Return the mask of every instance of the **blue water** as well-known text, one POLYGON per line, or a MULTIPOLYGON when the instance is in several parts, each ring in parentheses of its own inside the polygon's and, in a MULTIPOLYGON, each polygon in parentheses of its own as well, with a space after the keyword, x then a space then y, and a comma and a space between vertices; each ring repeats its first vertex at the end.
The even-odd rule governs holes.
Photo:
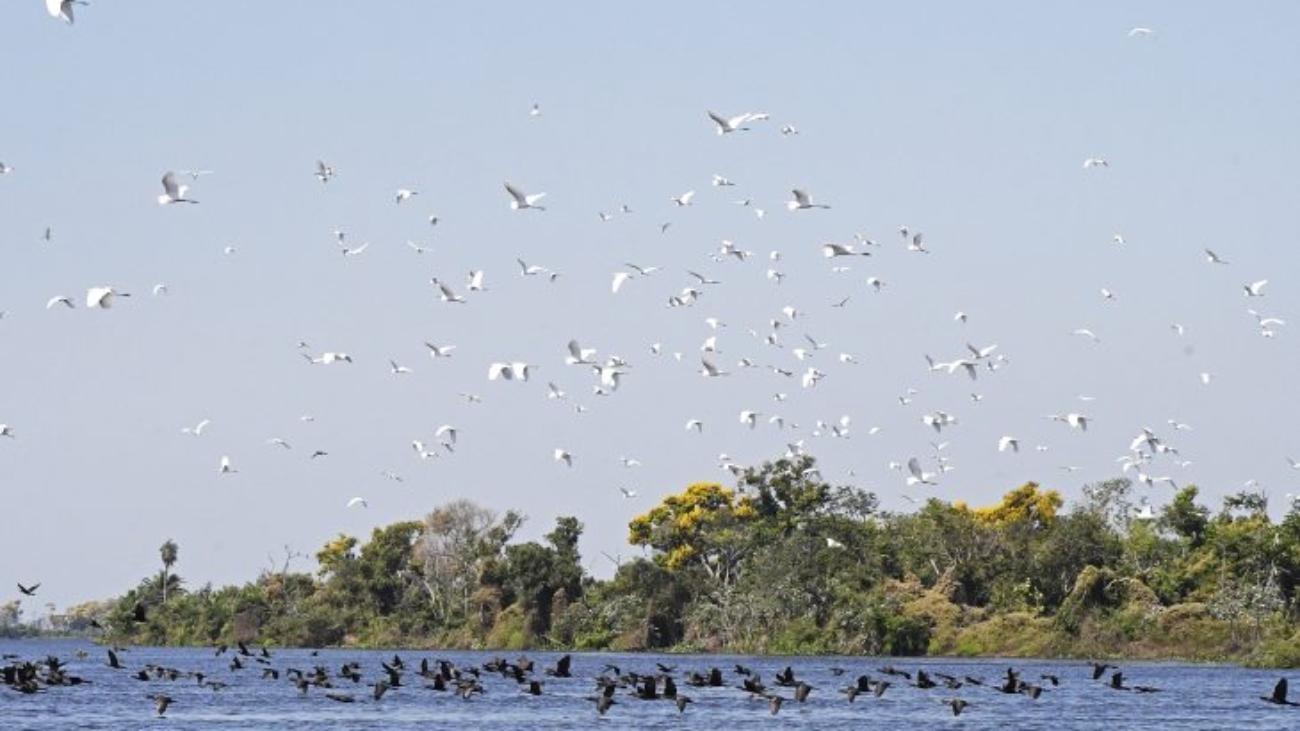
MULTIPOLYGON (((1258 671, 1238 667, 1168 663, 1122 663, 1126 684, 1159 687, 1163 692, 1146 694, 1113 690, 1091 679, 1091 666, 1082 662, 1046 660, 884 659, 855 657, 748 657, 715 655, 573 654, 571 678, 546 678, 542 696, 525 695, 513 680, 483 672, 484 693, 465 700, 449 692, 432 692, 415 672, 421 659, 449 659, 461 667, 481 664, 497 655, 516 660, 518 653, 398 651, 407 668, 402 687, 391 690, 378 702, 371 699, 370 685, 385 676, 379 662, 391 659, 394 651, 321 650, 315 657, 307 650, 272 650, 270 666, 282 671, 281 680, 262 679, 262 665, 247 659, 246 670, 229 669, 230 653, 218 658, 211 649, 134 647, 118 654, 126 670, 109 669, 105 649, 85 641, 0 641, 0 651, 36 661, 52 654, 68 661, 69 672, 91 682, 77 687, 55 687, 31 696, 0 687, 0 730, 177 728, 182 729, 381 729, 388 731, 443 729, 712 728, 906 729, 911 728, 1012 729, 1066 731, 1077 729, 1300 729, 1300 707, 1278 707, 1259 700, 1284 675, 1300 697, 1300 672, 1258 671), (1058 675, 1061 685, 1047 688, 1037 700, 984 687, 917 689, 898 677, 882 698, 862 696, 850 704, 838 690, 862 673, 880 679, 879 667, 889 664, 912 672, 918 668, 980 678, 995 686, 1009 665, 1021 670, 1023 680, 1036 682, 1043 673, 1058 675), (608 662, 625 672, 654 674, 656 662, 674 666, 680 692, 694 699, 682 715, 671 702, 638 700, 620 689, 617 702, 602 719, 587 696, 595 695, 594 679, 608 662), (791 688, 773 688, 773 676, 788 665, 814 688, 805 704, 787 700, 777 716, 770 716, 768 703, 737 689, 736 662, 755 670, 772 689, 789 699, 791 688), (329 669, 336 691, 354 694, 358 702, 344 705, 325 698, 322 688, 300 694, 282 672, 292 666, 309 672, 317 663, 329 669), (194 679, 140 681, 131 676, 149 663, 194 672, 229 684, 219 692, 198 685, 194 679), (722 668, 729 688, 690 688, 681 680, 690 669, 705 674, 713 665, 722 668), (362 664, 363 680, 357 684, 333 676, 349 660, 362 664), (174 699, 162 720, 147 696, 160 692, 174 699), (960 717, 954 717, 946 700, 960 696, 971 704, 960 717), (833 666, 845 669, 843 676, 832 675, 833 666)), ((538 678, 559 653, 527 653, 536 662, 538 678)))

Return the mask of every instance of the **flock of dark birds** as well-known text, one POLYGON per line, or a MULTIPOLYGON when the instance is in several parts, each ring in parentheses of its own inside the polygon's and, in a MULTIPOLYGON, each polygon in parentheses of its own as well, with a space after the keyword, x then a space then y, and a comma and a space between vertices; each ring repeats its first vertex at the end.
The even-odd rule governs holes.
MULTIPOLYGON (((422 659, 412 668, 396 653, 375 672, 352 660, 334 669, 316 663, 319 651, 310 651, 312 668, 282 666, 268 648, 253 650, 241 642, 233 649, 221 644, 214 649, 217 656, 228 656, 229 674, 224 680, 205 673, 147 663, 133 670, 120 659, 126 648, 106 649, 106 666, 151 687, 189 681, 217 693, 236 682, 235 673, 258 674, 263 681, 289 684, 301 695, 317 695, 333 703, 382 702, 388 694, 413 689, 447 694, 468 701, 488 693, 488 682, 494 682, 493 692, 513 692, 536 696, 546 694, 546 684, 573 678, 571 655, 564 654, 552 665, 540 667, 524 655, 513 661, 498 657, 476 665, 458 665, 446 659, 422 659)), ((878 667, 879 677, 862 674, 843 685, 823 690, 799 677, 790 665, 766 682, 752 669, 736 663, 729 676, 720 667, 679 672, 677 667, 657 662, 652 672, 625 672, 615 664, 606 664, 593 679, 592 693, 583 697, 602 718, 615 707, 663 700, 684 714, 695 701, 680 686, 691 689, 733 689, 776 716, 786 703, 806 703, 814 692, 832 691, 850 704, 860 698, 882 698, 892 687, 932 692, 931 700, 948 707, 954 717, 979 706, 978 693, 993 693, 1020 696, 1033 703, 1062 684, 1062 675, 1041 673, 1031 681, 1012 666, 994 680, 923 669, 907 670, 890 665, 878 667)), ((0 671, 5 686, 19 693, 31 695, 95 682, 72 673, 67 662, 54 655, 34 661, 5 653, 0 671)), ((1162 692, 1160 687, 1126 684, 1124 673, 1115 665, 1092 662, 1091 679, 1105 689, 1142 694, 1162 692)), ((1300 706, 1300 702, 1288 700, 1288 679, 1280 678, 1270 693, 1258 699, 1276 706, 1300 706)), ((175 704, 174 696, 161 690, 141 693, 160 718, 175 704)), ((830 667, 831 677, 842 678, 848 674, 844 667, 830 667)), ((80 649, 76 658, 85 661, 90 654, 80 649)))

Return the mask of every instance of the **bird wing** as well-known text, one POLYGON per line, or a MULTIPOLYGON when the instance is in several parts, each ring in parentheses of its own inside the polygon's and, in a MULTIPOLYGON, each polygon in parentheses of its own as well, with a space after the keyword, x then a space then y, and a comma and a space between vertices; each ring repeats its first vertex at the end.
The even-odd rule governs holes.
POLYGON ((171 171, 167 171, 164 175, 161 182, 164 188, 165 195, 169 198, 175 199, 181 197, 182 193, 176 179, 175 173, 171 171))
POLYGON ((506 182, 504 186, 509 195, 510 195, 521 205, 527 205, 527 197, 510 183, 506 182))
MULTIPOLYGON (((730 128, 730 122, 717 113, 711 110, 707 110, 707 116, 719 126, 720 130, 724 130, 730 128)), ((47 0, 47 2, 53 2, 56 0, 47 0)))
POLYGON ((801 206, 807 206, 810 202, 810 197, 806 191, 799 189, 793 189, 792 192, 796 202, 801 206))
POLYGON ((912 476, 920 480, 924 479, 920 465, 916 457, 911 457, 907 463, 907 467, 912 476))
POLYGON ((747 112, 731 118, 727 121, 729 126, 734 129, 748 121, 755 119, 756 115, 752 113, 747 112))

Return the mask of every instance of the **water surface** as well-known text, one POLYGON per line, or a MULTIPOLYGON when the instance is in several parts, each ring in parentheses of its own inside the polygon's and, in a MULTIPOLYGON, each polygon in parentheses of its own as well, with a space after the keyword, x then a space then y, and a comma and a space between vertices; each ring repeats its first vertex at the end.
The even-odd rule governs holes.
POLYGON ((465 700, 450 692, 431 691, 415 672, 421 659, 448 659, 460 667, 479 666, 494 657, 518 658, 518 653, 329 650, 273 649, 267 665, 245 658, 246 669, 230 670, 231 652, 218 657, 212 649, 134 647, 118 654, 126 670, 109 669, 105 649, 80 640, 0 642, 0 651, 36 661, 53 654, 67 661, 69 672, 90 682, 76 687, 55 687, 31 696, 0 689, 0 726, 17 730, 174 728, 191 729, 329 730, 334 729, 566 729, 587 727, 652 729, 711 728, 907 729, 918 728, 1009 729, 1068 731, 1079 729, 1300 729, 1300 707, 1278 707, 1260 700, 1285 675, 1300 694, 1300 675, 1227 666, 1168 663, 1121 663, 1126 684, 1160 688, 1156 693, 1116 691, 1093 679, 1089 663, 1051 660, 888 659, 855 657, 750 657, 746 656, 572 653, 572 678, 548 678, 542 673, 561 653, 529 653, 545 683, 541 697, 525 694, 513 680, 483 672, 484 693, 465 700), (655 674, 657 662, 674 667, 679 691, 694 699, 683 714, 671 702, 638 700, 620 689, 616 703, 602 719, 588 697, 596 693, 594 679, 611 663, 625 673, 655 674), (898 676, 882 697, 860 696, 851 704, 840 691, 862 673, 880 679, 883 665, 911 671, 922 669, 986 680, 990 685, 920 690, 898 676), (788 700, 774 718, 766 703, 738 689, 737 663, 751 668, 776 692, 789 699, 792 689, 773 687, 773 676, 787 666, 814 688, 805 704, 788 700), (337 691, 355 695, 356 703, 342 704, 327 699, 318 687, 301 695, 283 672, 292 667, 308 672, 318 664, 328 668, 337 691), (150 663, 196 673, 228 684, 219 692, 200 685, 190 676, 175 681, 134 679, 134 672, 150 663), (373 701, 370 686, 386 676, 379 664, 398 654, 407 666, 402 686, 373 701), (1012 665, 1024 680, 1045 685, 1039 699, 1002 693, 994 688, 1012 665), (728 688, 691 688, 681 680, 690 669, 705 673, 713 666, 723 669, 728 688), (363 666, 359 684, 337 677, 340 666, 352 660, 363 666), (158 719, 149 694, 165 693, 174 700, 164 719, 158 719), (957 696, 971 703, 962 716, 954 717, 947 701, 957 696), (281 680, 263 679, 265 666, 281 670, 281 680), (1059 686, 1039 678, 1046 674, 1059 676, 1059 686))

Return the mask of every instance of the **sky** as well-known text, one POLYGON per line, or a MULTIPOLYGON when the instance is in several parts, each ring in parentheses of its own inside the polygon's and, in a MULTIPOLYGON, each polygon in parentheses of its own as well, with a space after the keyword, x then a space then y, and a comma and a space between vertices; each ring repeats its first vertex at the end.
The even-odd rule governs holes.
MULTIPOLYGON (((719 464, 759 465, 797 447, 816 457, 824 479, 876 492, 885 510, 910 511, 930 496, 982 505, 1031 480, 1077 501, 1084 485, 1125 475, 1118 460, 1145 426, 1176 453, 1157 454, 1141 473, 1199 487, 1208 506, 1248 487, 1264 491, 1277 518, 1295 489, 1297 314, 1300 48, 1293 41, 1300 5, 1165 2, 819 3, 797 14, 788 3, 473 3, 106 0, 75 8, 75 25, 50 16, 39 0, 0 4, 5 112, 0 135, 0 291, 0 443, 0 599, 19 598, 15 583, 42 585, 27 614, 122 594, 159 567, 158 546, 173 538, 187 586, 242 584, 294 552, 299 571, 328 539, 422 516, 455 498, 528 515, 519 540, 540 539, 561 515, 582 520, 584 562, 597 577, 642 550, 626 543, 628 520, 697 481, 735 482, 719 464), (564 363, 574 338, 598 360, 623 359, 618 389, 602 396, 592 367, 564 363), (164 172, 175 170, 197 204, 158 204, 164 172), (491 362, 533 364, 528 382, 487 379, 491 362), (544 210, 512 210, 504 182, 543 197, 544 210), (708 113, 767 115, 722 135, 708 113), (974 360, 978 376, 930 370, 926 360, 974 360), (109 310, 86 307, 88 287, 122 292, 109 310), (786 210, 795 187, 830 209, 786 210), (906 484, 911 457, 936 485, 906 484), (922 419, 942 410, 957 420, 938 433, 922 419), (1072 413, 1089 417, 1087 431, 1045 417, 1072 413), (438 426, 455 426, 454 452, 439 446, 438 426), (465 302, 444 302, 430 279, 442 280, 465 302), (871 255, 823 256, 831 241, 871 255), (630 264, 658 270, 611 284, 630 264), (326 352, 349 354, 351 363, 312 364, 326 352), (326 184, 314 177, 319 159, 336 173, 326 184), (483 271, 483 291, 468 291, 469 272, 483 271), (729 375, 701 376, 702 356, 729 375), (688 287, 699 290, 692 303, 668 305, 688 287), (1016 437, 1020 451, 998 451, 1001 436, 1016 437), (435 360, 424 343, 457 347, 435 360), (524 277, 517 259, 547 272, 524 277)), ((1174 494, 1166 481, 1135 489, 1158 508, 1174 494)))

